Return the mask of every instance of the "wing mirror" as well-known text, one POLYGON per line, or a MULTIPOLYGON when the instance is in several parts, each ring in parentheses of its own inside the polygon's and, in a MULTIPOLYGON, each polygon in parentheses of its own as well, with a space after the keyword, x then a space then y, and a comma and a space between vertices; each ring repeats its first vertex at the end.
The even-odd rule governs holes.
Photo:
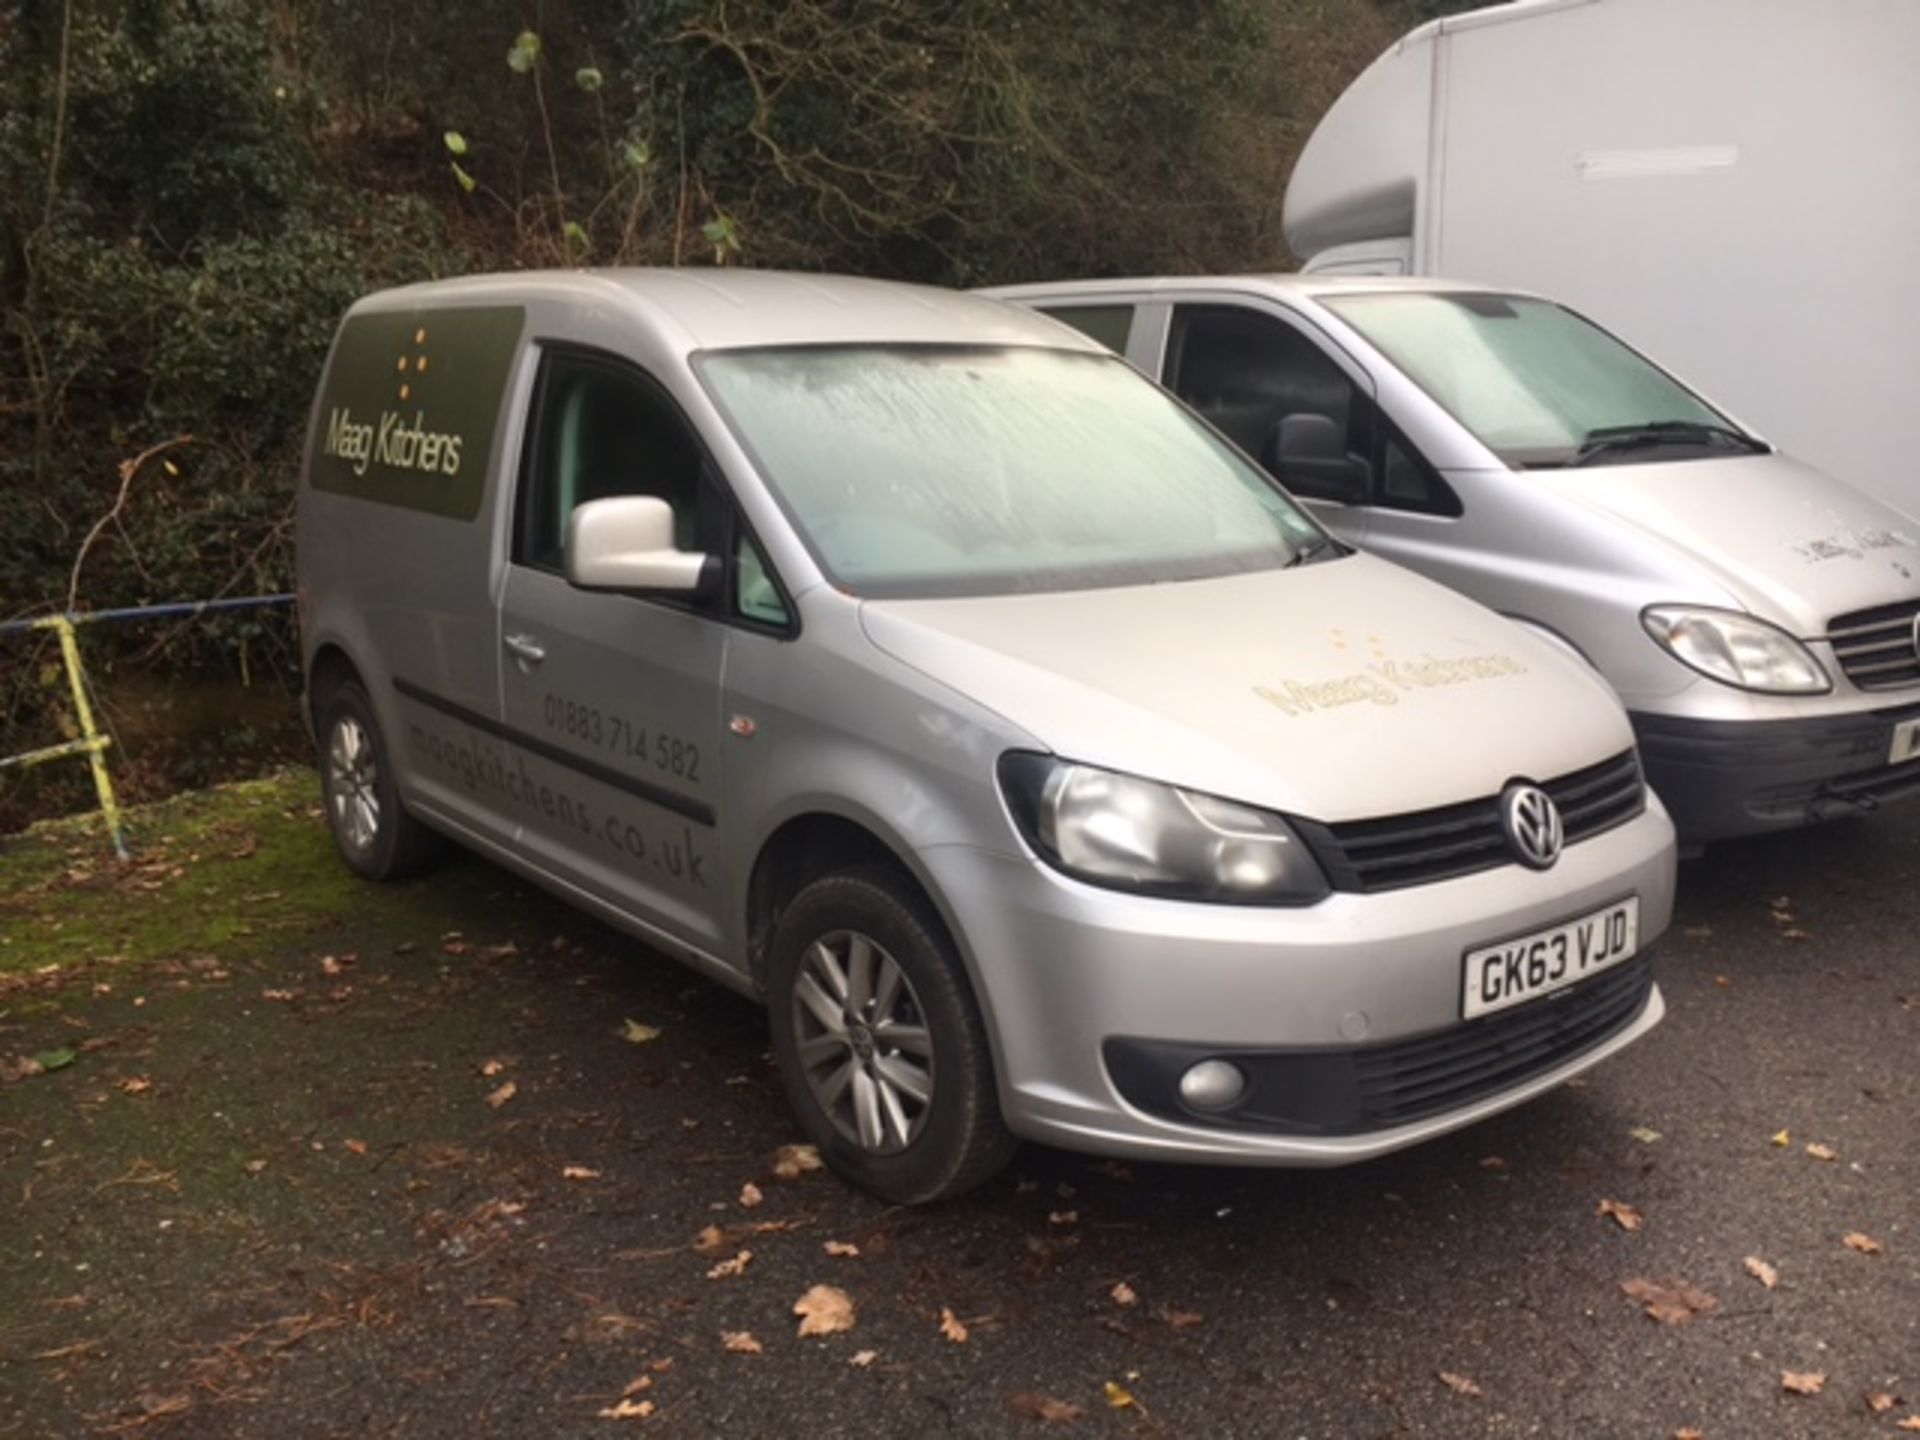
POLYGON ((679 550, 675 544, 675 515, 669 502, 656 496, 620 496, 586 502, 576 507, 569 516, 566 549, 566 574, 570 584, 583 589, 683 595, 702 599, 718 590, 721 568, 719 557, 679 550))

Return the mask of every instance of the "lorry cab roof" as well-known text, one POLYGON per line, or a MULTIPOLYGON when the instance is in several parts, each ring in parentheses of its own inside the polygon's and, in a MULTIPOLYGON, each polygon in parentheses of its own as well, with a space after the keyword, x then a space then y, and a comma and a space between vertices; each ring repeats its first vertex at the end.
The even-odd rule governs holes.
POLYGON ((535 271, 425 282, 378 292, 353 307, 358 314, 542 300, 604 312, 609 306, 628 309, 684 352, 797 344, 977 344, 1044 347, 1101 353, 1099 345, 1033 314, 970 295, 940 289, 848 277, 754 270, 628 268, 620 269, 535 271))

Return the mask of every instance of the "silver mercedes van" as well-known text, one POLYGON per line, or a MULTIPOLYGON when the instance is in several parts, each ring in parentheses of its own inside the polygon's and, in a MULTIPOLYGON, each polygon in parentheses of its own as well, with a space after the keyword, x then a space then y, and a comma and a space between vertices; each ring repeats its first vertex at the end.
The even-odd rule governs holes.
POLYGON ((375 879, 417 868, 449 836, 766 1005, 784 1084, 800 1123, 838 1172, 896 1202, 930 1201, 983 1180, 1022 1137, 1114 1155, 1290 1166, 1353 1162, 1456 1128, 1554 1087, 1646 1033, 1664 1013, 1648 952, 1671 918, 1674 831, 1643 783, 1628 720, 1602 680, 1562 649, 1425 579, 1343 545, 1185 408, 1091 340, 1032 313, 972 296, 853 280, 748 271, 515 274, 422 285, 365 298, 343 320, 317 393, 298 504, 298 580, 304 661, 329 823, 346 863, 375 879))
POLYGON ((1647 774, 1689 844, 1862 813, 1920 792, 1920 522, 1793 459, 1593 323, 1545 298, 1449 282, 1313 275, 1219 277, 1039 284, 987 292, 1039 309, 1097 338, 1163 383, 1269 470, 1338 537, 1460 590, 1590 661, 1610 680, 1632 717, 1647 774))

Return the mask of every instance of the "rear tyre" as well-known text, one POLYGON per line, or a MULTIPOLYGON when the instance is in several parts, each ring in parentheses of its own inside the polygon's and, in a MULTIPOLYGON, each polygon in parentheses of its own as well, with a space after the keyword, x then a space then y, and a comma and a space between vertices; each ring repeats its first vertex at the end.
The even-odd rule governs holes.
POLYGON ((828 1164, 845 1179, 891 1202, 915 1205, 950 1198, 984 1182, 1004 1166, 1018 1145, 1000 1117, 988 1039, 951 940, 923 897, 891 869, 868 867, 823 877, 806 886, 781 915, 772 940, 768 975, 771 1024, 776 1056, 791 1106, 828 1164))
POLYGON ((392 764, 365 691, 356 681, 342 680, 325 693, 316 708, 323 804, 334 840, 345 862, 360 874, 375 880, 396 879, 421 870, 442 852, 444 840, 406 811, 399 800, 392 764))

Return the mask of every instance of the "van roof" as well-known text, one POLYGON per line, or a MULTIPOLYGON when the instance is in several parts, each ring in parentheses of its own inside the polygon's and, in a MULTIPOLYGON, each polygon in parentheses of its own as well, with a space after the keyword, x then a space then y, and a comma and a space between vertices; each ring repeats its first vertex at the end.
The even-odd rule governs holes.
POLYGON ((371 294, 354 307, 355 313, 546 301, 603 308, 611 302, 630 305, 667 335, 676 335, 685 351, 791 344, 874 343, 1012 344, 1095 351, 1103 348, 1073 330, 1030 312, 974 295, 924 286, 832 275, 725 268, 626 268, 502 273, 415 284, 371 294))
POLYGON ((1421 276, 1332 275, 1276 272, 1203 276, 1172 276, 1030 283, 986 288, 975 293, 1030 303, 1036 299, 1096 298, 1107 295, 1176 294, 1197 291, 1265 291, 1286 298, 1316 299, 1341 294, 1390 291, 1422 293, 1443 292, 1523 295, 1529 293, 1513 287, 1421 276))

